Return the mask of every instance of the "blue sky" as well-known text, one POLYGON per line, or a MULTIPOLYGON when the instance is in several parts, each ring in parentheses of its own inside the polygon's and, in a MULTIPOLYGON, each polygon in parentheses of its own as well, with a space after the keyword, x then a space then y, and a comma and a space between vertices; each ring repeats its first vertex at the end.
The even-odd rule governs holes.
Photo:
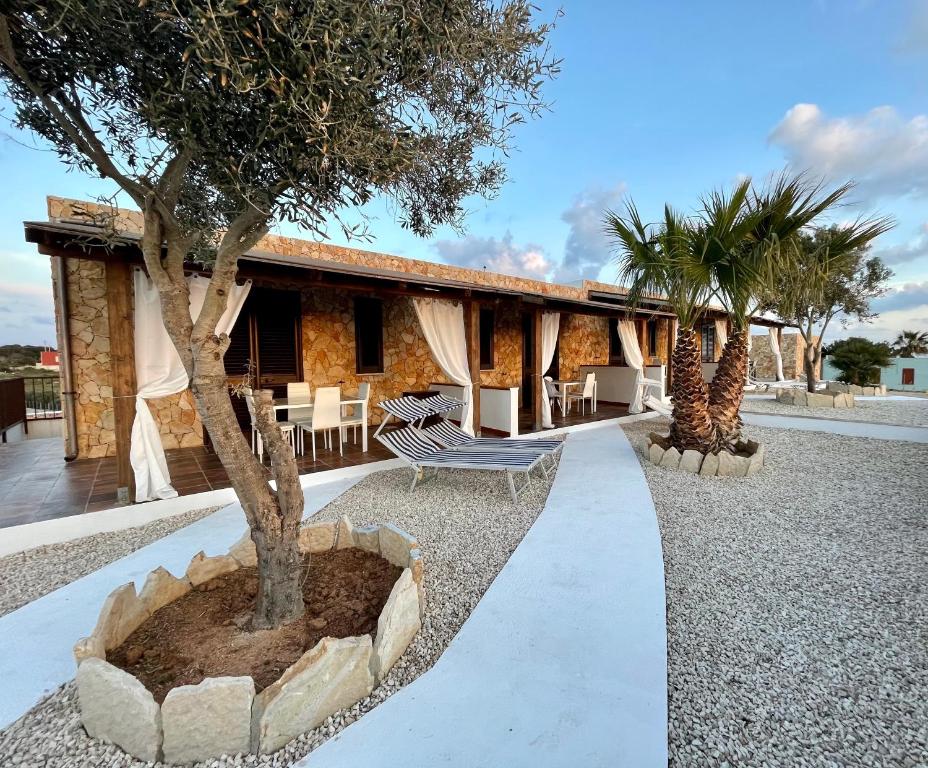
MULTIPOLYGON (((472 200, 464 237, 444 228, 425 241, 396 226, 388 203, 380 201, 367 207, 373 241, 361 247, 415 257, 566 281, 583 277, 614 278, 608 247, 600 231, 601 212, 631 195, 646 218, 657 217, 665 200, 687 209, 702 192, 748 175, 761 179, 789 164, 839 182, 856 178, 855 204, 838 218, 873 212, 895 216, 899 225, 875 245, 896 273, 891 294, 876 303, 882 316, 872 325, 850 331, 882 339, 894 336, 901 327, 928 330, 928 74, 928 0, 732 2, 603 2, 566 0, 551 45, 563 62, 561 75, 545 89, 552 111, 520 128, 508 167, 509 181, 495 200, 472 200)), ((65 170, 53 153, 29 148, 35 141, 13 131, 5 120, 0 126, 0 161, 5 181, 0 219, 0 343, 55 343, 48 264, 22 237, 22 220, 45 218, 45 194, 86 198, 113 191, 108 183, 65 170)), ((542 3, 539 19, 552 19, 558 4, 542 3)), ((282 234, 301 235, 295 227, 279 227, 282 234)), ((331 227, 332 241, 344 242, 337 227, 331 227)))

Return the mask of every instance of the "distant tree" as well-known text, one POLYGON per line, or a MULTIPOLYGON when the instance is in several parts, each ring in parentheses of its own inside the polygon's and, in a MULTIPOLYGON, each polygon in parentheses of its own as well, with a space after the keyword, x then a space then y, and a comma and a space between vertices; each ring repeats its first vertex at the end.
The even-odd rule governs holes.
POLYGON ((46 139, 69 166, 113 180, 145 215, 141 247, 147 271, 159 291, 164 325, 186 368, 199 413, 245 511, 258 552, 259 584, 254 627, 277 627, 303 613, 301 559, 297 539, 304 504, 296 462, 275 421, 268 390, 258 393, 256 419, 270 456, 276 491, 239 429, 227 388, 223 360, 230 338, 214 334, 237 273, 237 260, 260 240, 274 221, 294 221, 324 236, 327 220, 382 193, 393 200, 402 226, 426 236, 439 224, 461 225, 466 197, 493 194, 504 180, 503 163, 515 124, 542 111, 541 86, 558 69, 547 50, 548 25, 534 23, 530 0, 470 0, 366 2, 355 0, 217 0, 207 3, 184 0, 8 0, 0 6, 0 75, 16 111, 16 123, 46 139), (192 256, 212 263, 212 275, 201 312, 191 320, 184 262, 192 256))
POLYGON ((922 331, 922 332, 903 330, 897 337, 893 344, 893 352, 897 357, 906 358, 911 358, 917 355, 928 354, 928 332, 922 331))
POLYGON ((761 309, 774 312, 781 320, 797 326, 806 346, 803 360, 808 392, 815 392, 824 333, 835 318, 845 327, 852 321, 867 322, 878 316, 870 308, 871 300, 884 294, 892 274, 879 257, 869 257, 869 247, 873 240, 893 226, 891 219, 879 218, 858 221, 848 225, 827 227, 799 233, 782 250, 784 257, 779 263, 760 304, 761 309))
POLYGON ((887 343, 876 343, 862 337, 852 337, 834 342, 823 349, 823 354, 828 357, 829 363, 841 372, 837 380, 861 386, 880 383, 880 369, 891 365, 892 350, 887 343))

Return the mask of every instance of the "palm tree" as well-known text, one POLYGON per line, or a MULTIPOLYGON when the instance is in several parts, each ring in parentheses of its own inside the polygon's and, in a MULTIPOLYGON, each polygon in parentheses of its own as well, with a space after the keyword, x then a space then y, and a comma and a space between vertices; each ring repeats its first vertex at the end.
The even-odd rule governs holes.
POLYGON ((657 225, 643 224, 633 202, 627 202, 625 217, 608 210, 605 216, 605 231, 613 237, 619 249, 618 262, 621 282, 628 286, 630 306, 635 307, 643 299, 655 295, 661 295, 672 308, 678 319, 677 339, 671 362, 672 372, 671 396, 673 405, 670 434, 670 443, 680 451, 690 449, 705 453, 718 451, 716 430, 709 415, 707 386, 703 380, 699 349, 694 326, 704 314, 712 293, 711 276, 692 248, 695 240, 692 223, 669 206, 665 206, 663 222, 657 225))
POLYGON ((923 354, 928 354, 928 332, 922 331, 922 332, 903 330, 897 337, 893 344, 892 350, 898 357, 907 358, 911 358, 923 354))
POLYGON ((850 189, 849 183, 825 194, 821 184, 812 182, 802 174, 791 176, 785 173, 776 177, 761 191, 754 190, 750 179, 740 182, 730 194, 716 191, 704 198, 699 216, 702 258, 711 269, 716 299, 726 308, 733 329, 725 346, 709 389, 709 409, 722 441, 731 446, 739 439, 741 426, 739 413, 743 397, 748 361, 748 336, 750 332, 750 317, 757 309, 758 297, 766 292, 782 264, 784 251, 780 244, 787 243, 816 218, 839 201, 850 189))

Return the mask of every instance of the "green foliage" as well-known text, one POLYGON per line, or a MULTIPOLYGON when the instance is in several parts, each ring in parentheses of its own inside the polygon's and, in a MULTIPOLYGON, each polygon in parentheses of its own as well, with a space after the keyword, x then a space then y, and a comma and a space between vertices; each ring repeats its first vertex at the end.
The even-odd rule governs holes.
POLYGON ((915 331, 903 330, 897 337, 893 344, 893 351, 896 356, 904 358, 910 358, 920 355, 928 354, 928 332, 924 331, 920 332, 915 331))
POLYGON ((167 227, 194 233, 208 245, 217 229, 230 228, 238 216, 249 215, 262 226, 269 220, 291 220, 323 234, 327 221, 381 193, 393 199, 401 224, 423 236, 441 224, 460 225, 468 195, 493 195, 504 179, 503 157, 508 150, 514 125, 544 109, 540 86, 559 69, 545 47, 550 25, 533 23, 528 0, 448 0, 444 2, 327 0, 220 0, 209 4, 188 0, 8 0, 0 13, 0 74, 18 126, 31 129, 51 143, 65 163, 115 180, 140 208, 155 207, 167 227))
POLYGON ((888 367, 891 363, 892 351, 888 344, 876 343, 862 337, 851 337, 831 343, 822 351, 832 365, 842 373, 837 378, 843 382, 862 386, 879 383, 881 368, 888 367))
POLYGON ((45 348, 40 346, 11 344, 12 345, 0 345, 0 369, 7 370, 20 367, 37 365, 40 359, 40 353, 45 348))
MULTIPOLYGON (((620 280, 629 287, 633 303, 652 293, 667 296, 683 327, 692 327, 712 300, 720 303, 727 311, 736 329, 743 329, 761 297, 769 294, 783 268, 784 252, 805 227, 838 202, 850 190, 848 184, 829 193, 803 175, 790 176, 783 173, 758 190, 749 179, 739 183, 729 192, 718 189, 703 197, 699 208, 693 216, 685 217, 666 205, 664 219, 660 224, 644 224, 633 204, 628 202, 624 218, 610 211, 605 213, 605 231, 614 238, 619 250, 620 280)), ((868 222, 867 234, 880 227, 875 223, 868 222)))
POLYGON ((886 284, 892 273, 879 258, 869 256, 870 243, 893 225, 888 219, 858 220, 851 224, 800 231, 791 239, 762 303, 762 308, 773 312, 784 321, 799 326, 800 330, 810 335, 816 328, 820 334, 837 314, 843 327, 853 321, 866 322, 877 316, 870 310, 870 301, 886 292, 886 284))

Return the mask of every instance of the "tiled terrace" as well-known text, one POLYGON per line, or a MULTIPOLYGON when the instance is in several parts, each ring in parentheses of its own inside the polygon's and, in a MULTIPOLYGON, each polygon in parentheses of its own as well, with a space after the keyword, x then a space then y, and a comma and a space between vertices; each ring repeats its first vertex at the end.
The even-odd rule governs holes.
MULTIPOLYGON (((43 439, 0 445, 0 528, 107 509, 115 507, 116 483, 116 458, 84 459, 68 463, 64 461, 62 441, 57 439, 43 439)), ((182 495, 230 487, 229 479, 217 456, 201 447, 166 451, 168 466, 174 487, 182 495)), ((371 438, 367 454, 361 451, 359 433, 357 446, 350 442, 344 445, 344 458, 337 451, 318 450, 316 463, 310 455, 297 458, 302 474, 393 458, 392 454, 371 438)))
MULTIPOLYGON (((63 461, 63 447, 60 439, 43 439, 0 445, 0 528, 114 508, 116 491, 116 458, 86 459, 70 462, 63 461)), ((167 461, 174 486, 181 496, 229 487, 229 478, 216 455, 201 447, 166 451, 167 461)), ((357 445, 347 441, 342 458, 336 451, 319 449, 315 463, 309 454, 298 458, 300 472, 304 474, 394 458, 391 454, 371 437, 367 454, 362 452, 359 433, 357 445)), ((626 407, 600 403, 596 414, 581 415, 577 408, 564 417, 557 408, 553 414, 554 427, 563 427, 627 415, 626 407)), ((531 432, 532 414, 523 412, 520 416, 520 432, 531 432)))

